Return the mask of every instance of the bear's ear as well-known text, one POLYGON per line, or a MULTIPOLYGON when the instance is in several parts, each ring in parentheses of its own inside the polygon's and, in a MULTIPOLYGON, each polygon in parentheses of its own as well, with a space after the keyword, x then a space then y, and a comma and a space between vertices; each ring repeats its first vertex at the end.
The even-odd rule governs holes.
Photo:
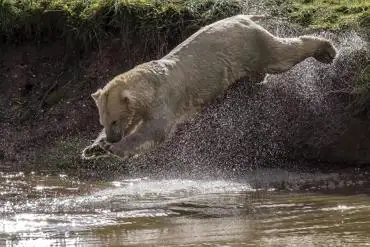
POLYGON ((102 90, 100 89, 98 89, 95 93, 91 94, 91 97, 95 100, 93 101, 97 101, 100 95, 102 90))
POLYGON ((121 96, 120 101, 121 103, 127 105, 131 102, 132 102, 133 98, 132 94, 129 91, 125 90, 121 92, 121 96))

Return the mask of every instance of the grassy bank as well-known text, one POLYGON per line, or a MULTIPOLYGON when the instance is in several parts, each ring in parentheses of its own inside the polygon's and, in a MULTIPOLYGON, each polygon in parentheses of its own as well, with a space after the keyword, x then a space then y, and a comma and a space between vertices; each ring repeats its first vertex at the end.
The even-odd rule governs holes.
POLYGON ((69 49, 85 50, 94 47, 98 47, 103 40, 120 37, 126 43, 133 43, 158 49, 159 42, 163 47, 168 43, 178 43, 201 26, 218 19, 241 12, 241 6, 235 1, 181 1, 181 3, 174 1, 132 0, 59 0, 48 1, 40 0, 25 0, 21 1, 5 0, 0 0, 0 43, 21 43, 27 41, 32 41, 39 43, 56 40, 64 40, 69 49))
MULTIPOLYGON (((38 43, 56 39, 64 39, 71 47, 83 49, 100 43, 104 38, 115 37, 120 34, 128 39, 134 34, 149 44, 153 43, 153 39, 159 35, 167 39, 180 39, 201 26, 212 21, 242 12, 249 3, 239 0, 94 0, 0 0, 0 43, 21 43, 25 41, 34 41, 38 43)), ((293 22, 311 28, 337 29, 345 27, 354 27, 360 24, 367 25, 369 20, 370 2, 365 0, 265 0, 266 12, 276 16, 289 18, 293 22)))
POLYGON ((325 29, 336 30, 346 28, 369 27, 370 19, 369 21, 370 13, 370 2, 367 0, 285 0, 287 1, 279 0, 267 0, 266 3, 273 15, 288 17, 291 21, 308 28, 315 29, 325 29))

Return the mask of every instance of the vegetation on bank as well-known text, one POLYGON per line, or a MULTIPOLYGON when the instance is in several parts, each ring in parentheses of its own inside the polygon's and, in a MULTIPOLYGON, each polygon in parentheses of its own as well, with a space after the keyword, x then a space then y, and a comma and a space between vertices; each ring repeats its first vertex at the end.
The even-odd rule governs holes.
POLYGON ((293 22, 312 29, 327 29, 334 30, 346 28, 355 28, 360 26, 364 27, 366 26, 370 28, 369 24, 370 22, 370 1, 366 0, 267 0, 266 4, 271 11, 273 15, 289 17, 288 18, 293 22))
MULTIPOLYGON (((250 1, 236 0, 0 0, 0 44, 20 44, 26 42, 33 42, 40 44, 47 42, 60 41, 65 42, 66 52, 79 51, 85 51, 94 48, 99 48, 105 40, 120 39, 121 44, 129 51, 135 47, 139 47, 143 53, 163 55, 167 50, 180 42, 202 26, 219 19, 240 13, 249 9, 247 4, 254 4, 250 1)), ((259 12, 265 12, 274 16, 287 18, 292 22, 311 29, 328 29, 335 30, 345 28, 354 28, 363 27, 363 30, 370 31, 370 1, 366 0, 262 0, 263 9, 259 12)), ((370 108, 370 80, 367 66, 354 92, 359 106, 370 108)), ((257 0, 255 4, 260 4, 257 0)))
MULTIPOLYGON (((75 49, 84 50, 99 46, 103 40, 113 38, 120 38, 126 43, 133 43, 147 47, 164 46, 169 43, 176 44, 203 25, 212 21, 236 14, 241 12, 241 5, 235 0, 228 1, 213 0, 201 1, 185 1, 135 0, 26 0, 19 1, 10 0, 0 0, 0 43, 21 43, 27 41, 33 41, 37 43, 56 40, 65 40, 68 49, 75 49)), ((148 52, 156 52, 155 49, 148 52)))
MULTIPOLYGON (((0 0, 0 43, 20 43, 26 41, 42 42, 57 39, 63 39, 74 47, 78 46, 82 49, 98 44, 105 38, 120 35, 129 38, 134 34, 149 44, 159 35, 167 39, 180 39, 207 23, 248 10, 245 5, 254 4, 241 0, 0 0)), ((361 23, 365 25, 369 23, 370 4, 369 0, 263 0, 266 12, 279 17, 287 17, 292 21, 306 27, 315 28, 336 29, 346 27, 354 27, 361 23)))

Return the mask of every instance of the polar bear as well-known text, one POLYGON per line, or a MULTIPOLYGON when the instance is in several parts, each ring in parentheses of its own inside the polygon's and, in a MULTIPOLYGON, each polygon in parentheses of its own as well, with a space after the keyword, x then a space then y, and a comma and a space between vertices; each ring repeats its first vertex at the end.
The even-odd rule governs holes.
POLYGON ((237 15, 213 23, 202 28, 176 47, 161 59, 151 61, 141 64, 126 72, 115 77, 106 85, 91 95, 97 105, 100 123, 104 128, 94 143, 83 150, 82 158, 88 159, 96 157, 95 151, 99 149, 120 157, 127 157, 147 151, 161 143, 170 136, 176 125, 211 102, 239 79, 248 76, 257 76, 261 81, 266 74, 283 73, 307 58, 312 57, 323 63, 330 63, 335 59, 337 52, 331 42, 325 39, 312 36, 301 36, 293 38, 280 38, 273 35, 252 20, 263 18, 259 16, 237 15))

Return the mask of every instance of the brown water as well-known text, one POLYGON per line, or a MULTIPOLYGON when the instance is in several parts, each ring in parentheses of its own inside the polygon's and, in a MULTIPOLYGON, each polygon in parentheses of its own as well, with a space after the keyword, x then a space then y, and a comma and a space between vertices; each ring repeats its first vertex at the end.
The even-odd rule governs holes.
POLYGON ((367 173, 357 176, 351 174, 300 174, 277 170, 262 170, 242 179, 236 180, 191 180, 179 179, 157 180, 146 178, 124 178, 113 181, 85 181, 65 175, 48 175, 16 173, 0 173, 0 211, 1 215, 0 238, 0 246, 188 246, 370 246, 370 198, 368 192, 367 173))

